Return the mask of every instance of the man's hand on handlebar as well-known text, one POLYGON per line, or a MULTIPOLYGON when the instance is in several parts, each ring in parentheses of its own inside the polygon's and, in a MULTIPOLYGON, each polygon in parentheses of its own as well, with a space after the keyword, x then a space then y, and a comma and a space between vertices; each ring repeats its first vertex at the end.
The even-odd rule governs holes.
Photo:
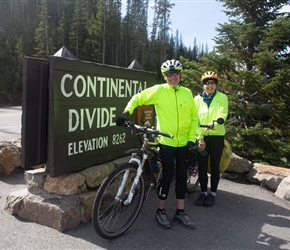
POLYGON ((196 143, 192 142, 193 141, 188 141, 188 142, 187 146, 188 150, 194 150, 196 143))
POLYGON ((116 119, 116 123, 118 126, 122 126, 126 123, 125 122, 129 120, 129 117, 130 115, 128 111, 126 111, 122 114, 123 115, 119 117, 116 119))

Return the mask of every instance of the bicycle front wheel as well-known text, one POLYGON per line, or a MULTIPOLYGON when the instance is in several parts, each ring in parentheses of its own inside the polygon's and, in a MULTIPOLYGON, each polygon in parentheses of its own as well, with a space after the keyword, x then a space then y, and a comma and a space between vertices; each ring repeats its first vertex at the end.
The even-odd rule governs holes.
POLYGON ((127 164, 121 165, 112 171, 102 183, 97 193, 93 206, 92 219, 94 228, 98 235, 106 239, 112 239, 117 237, 124 233, 133 223, 137 217, 142 207, 145 193, 145 182, 142 174, 138 183, 138 184, 135 188, 134 196, 130 204, 125 205, 124 203, 128 197, 132 185, 137 172, 138 165, 133 163, 125 163, 127 164), (123 191, 117 198, 117 193, 121 184, 124 178, 124 186, 123 191))

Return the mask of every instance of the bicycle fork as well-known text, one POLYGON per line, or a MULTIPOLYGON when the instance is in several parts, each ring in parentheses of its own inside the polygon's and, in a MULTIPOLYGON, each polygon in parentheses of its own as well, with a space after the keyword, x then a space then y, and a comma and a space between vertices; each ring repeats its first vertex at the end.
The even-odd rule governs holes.
POLYGON ((122 200, 121 196, 124 190, 130 171, 129 169, 126 170, 123 176, 122 181, 115 198, 118 202, 122 202, 123 201, 123 204, 126 205, 130 204, 133 198, 135 191, 140 179, 140 177, 143 171, 143 167, 148 156, 144 153, 142 159, 142 161, 136 157, 134 156, 138 155, 136 153, 132 153, 132 156, 130 160, 129 159, 129 163, 134 163, 134 162, 138 164, 137 173, 135 177, 129 192, 129 194, 126 200, 124 201, 122 200))

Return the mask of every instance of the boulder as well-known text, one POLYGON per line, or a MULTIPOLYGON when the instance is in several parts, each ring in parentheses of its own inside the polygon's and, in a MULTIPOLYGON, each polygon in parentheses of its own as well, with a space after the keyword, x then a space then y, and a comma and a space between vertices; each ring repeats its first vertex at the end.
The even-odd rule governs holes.
POLYGON ((288 201, 290 201, 290 175, 287 176, 287 177, 282 180, 275 193, 275 195, 279 197, 280 198, 284 199, 288 201))
POLYGON ((52 193, 66 196, 70 195, 74 195, 82 193, 87 192, 87 187, 85 182, 85 178, 82 174, 78 173, 70 173, 72 174, 67 174, 57 177, 53 177, 47 176, 47 177, 44 184, 44 190, 50 193, 52 193))
POLYGON ((15 171, 21 166, 20 151, 16 140, 15 144, 14 142, 6 141, 8 142, 4 142, 0 143, 0 174, 3 174, 8 175, 15 171))
POLYGON ((289 175, 290 175, 290 169, 274 166, 259 164, 261 163, 255 163, 253 167, 250 171, 247 176, 247 180, 253 183, 259 184, 260 185, 271 191, 276 192, 277 188, 283 179, 289 175))
POLYGON ((24 177, 28 191, 33 194, 39 194, 43 193, 44 189, 44 184, 46 179, 48 175, 45 169, 46 168, 38 168, 40 169, 29 170, 25 171, 24 177))
POLYGON ((88 168, 80 172, 85 178, 87 186, 91 188, 94 188, 99 187, 103 180, 114 168, 115 167, 113 163, 110 162, 110 163, 103 164, 91 167, 88 168))
POLYGON ((62 197, 58 197, 54 195, 44 195, 46 196, 35 195, 28 192, 26 188, 18 191, 10 193, 7 198, 6 204, 4 210, 8 213, 12 215, 16 215, 29 221, 35 222, 40 224, 45 225, 58 230, 62 232, 67 231, 76 227, 80 224, 82 220, 81 215, 81 210, 83 210, 80 198, 77 196, 62 197))
POLYGON ((226 171, 226 172, 239 173, 248 173, 253 167, 253 163, 250 161, 237 155, 234 153, 232 153, 231 160, 229 165, 226 171))

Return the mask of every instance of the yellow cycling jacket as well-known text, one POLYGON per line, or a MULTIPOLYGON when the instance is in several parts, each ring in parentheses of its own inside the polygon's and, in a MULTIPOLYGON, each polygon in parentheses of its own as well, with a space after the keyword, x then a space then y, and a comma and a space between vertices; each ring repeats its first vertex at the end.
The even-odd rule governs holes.
MULTIPOLYGON (((198 118, 199 116, 198 124, 206 125, 211 123, 218 118, 223 118, 226 122, 226 119, 228 115, 228 99, 226 95, 216 90, 216 95, 214 96, 212 101, 209 107, 208 106, 203 100, 202 96, 200 94, 194 97, 194 101, 196 105, 196 107, 198 111, 198 118)), ((198 134, 197 139, 203 139, 204 136, 224 136, 225 134, 225 128, 224 124, 219 124, 215 123, 214 125, 214 129, 209 130, 205 131, 207 129, 203 128, 198 128, 197 132, 198 134)))
POLYGON ((158 140, 161 144, 174 147, 179 147, 186 146, 189 141, 196 142, 197 118, 197 111, 194 102, 193 95, 189 89, 179 85, 174 87, 166 83, 160 85, 156 85, 141 92, 133 96, 126 106, 125 110, 132 114, 135 108, 142 105, 154 105, 157 116, 157 130, 174 135, 173 139, 161 136, 158 140))

